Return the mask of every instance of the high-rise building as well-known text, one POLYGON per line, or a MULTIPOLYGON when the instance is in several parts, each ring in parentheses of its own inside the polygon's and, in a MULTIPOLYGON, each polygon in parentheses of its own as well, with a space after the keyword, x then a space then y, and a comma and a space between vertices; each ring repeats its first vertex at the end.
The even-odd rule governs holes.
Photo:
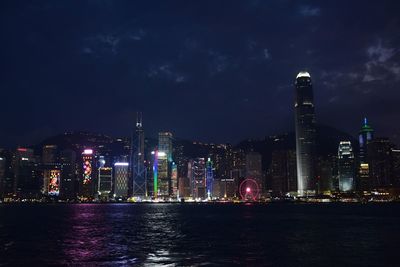
POLYGON ((260 190, 261 193, 262 191, 263 178, 262 167, 262 158, 261 154, 257 152, 252 151, 246 154, 246 178, 250 178, 256 181, 260 190))
POLYGON ((355 174, 355 165, 353 149, 350 141, 340 141, 338 148, 338 167, 339 189, 340 192, 350 192, 354 190, 355 174))
POLYGON ((400 149, 391 148, 391 171, 392 183, 394 187, 399 188, 400 188, 400 149))
POLYGON ((70 149, 61 150, 59 159, 61 166, 60 198, 66 200, 74 200, 76 197, 76 191, 79 186, 77 186, 77 181, 78 183, 76 172, 77 174, 76 152, 70 149))
POLYGON ((206 168, 205 159, 203 158, 197 158, 190 160, 188 163, 188 177, 190 178, 191 186, 191 194, 192 198, 197 199, 204 199, 206 196, 206 168))
POLYGON ((4 183, 6 172, 6 161, 5 157, 3 157, 2 149, 0 149, 0 199, 3 198, 4 190, 4 183))
POLYGON ((316 169, 318 192, 325 195, 330 195, 334 192, 339 191, 339 185, 337 171, 338 167, 337 160, 337 154, 331 155, 320 156, 317 158, 316 169))
POLYGON ((43 181, 43 185, 42 190, 43 194, 49 196, 53 197, 57 197, 60 195, 61 179, 61 167, 58 161, 58 150, 56 145, 44 145, 42 149, 42 159, 43 181))
POLYGON ((207 198, 210 199, 213 197, 213 183, 214 185, 213 163, 209 157, 206 163, 206 190, 207 198))
POLYGON ((14 175, 14 195, 18 198, 31 199, 39 197, 42 184, 41 175, 38 171, 38 167, 36 158, 35 158, 33 149, 25 148, 18 148, 15 152, 13 159, 12 167, 14 175))
POLYGON ((110 167, 105 167, 103 166, 98 169, 98 193, 99 199, 107 200, 110 198, 110 194, 112 191, 112 168, 110 167))
POLYGON ((273 196, 283 196, 289 193, 293 193, 297 192, 296 169, 296 153, 292 150, 277 150, 272 152, 271 163, 269 170, 269 176, 271 180, 271 187, 273 196))
POLYGON ((179 196, 178 185, 178 175, 177 164, 174 163, 176 162, 172 162, 171 167, 171 196, 173 197, 177 197, 179 196))
POLYGON ((61 171, 57 165, 57 168, 49 169, 45 169, 43 172, 44 180, 44 184, 43 193, 49 196, 58 197, 60 194, 61 173, 61 171))
POLYGON ((0 153, 1 163, 0 161, 1 167, 0 173, 1 187, 1 191, 0 198, 9 199, 13 197, 14 193, 14 183, 15 175, 14 177, 13 169, 11 168, 13 160, 13 154, 11 151, 7 150, 2 150, 0 153))
POLYGON ((368 159, 371 183, 373 189, 387 188, 392 186, 391 168, 392 162, 391 151, 393 147, 388 138, 375 138, 368 143, 368 159))
POLYGON ((147 180, 147 170, 145 166, 144 138, 144 134, 142 120, 142 113, 138 111, 137 115, 136 128, 133 138, 132 136, 132 161, 131 163, 133 180, 132 185, 133 183, 133 189, 132 187, 134 197, 147 197, 147 188, 146 184, 147 180))
POLYGON ((82 153, 82 168, 80 172, 81 172, 81 179, 79 183, 79 194, 82 199, 90 199, 94 198, 95 194, 95 186, 96 186, 95 182, 96 174, 95 169, 96 165, 94 161, 94 153, 92 149, 85 149, 82 153))
POLYGON ((152 170, 153 176, 153 196, 154 198, 158 198, 159 193, 158 180, 158 161, 159 153, 157 149, 156 150, 151 152, 153 156, 153 166, 152 170))
POLYGON ((42 163, 46 165, 57 163, 57 151, 58 153, 57 146, 55 145, 44 145, 42 151, 42 163))
POLYGON ((368 160, 368 145, 373 139, 374 131, 368 123, 367 118, 364 118, 363 124, 361 129, 359 133, 359 166, 358 171, 359 173, 358 177, 357 188, 362 191, 368 191, 372 189, 372 181, 370 177, 370 168, 368 160))
POLYGON ((128 188, 129 180, 129 163, 127 162, 116 162, 114 165, 114 195, 115 199, 125 199, 128 197, 128 193, 129 187, 128 188))
POLYGON ((295 120, 296 142, 297 179, 298 195, 301 196, 307 196, 316 194, 315 173, 315 156, 316 122, 314 106, 313 91, 312 83, 310 75, 308 72, 299 72, 296 78, 295 85, 295 101, 294 105, 295 109, 295 120))
POLYGON ((158 197, 169 197, 171 193, 171 181, 170 177, 171 173, 172 155, 172 134, 169 132, 159 132, 158 149, 158 197))

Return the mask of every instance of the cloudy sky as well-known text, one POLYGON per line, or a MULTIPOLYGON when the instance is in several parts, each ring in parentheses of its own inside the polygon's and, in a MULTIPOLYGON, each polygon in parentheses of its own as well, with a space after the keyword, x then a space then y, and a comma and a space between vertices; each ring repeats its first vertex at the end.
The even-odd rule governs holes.
POLYGON ((0 51, 0 80, 1 102, 0 147, 36 142, 48 136, 66 131, 81 130, 104 133, 116 136, 127 136, 134 124, 135 112, 139 110, 144 113, 144 125, 147 135, 155 136, 157 132, 167 130, 182 138, 205 141, 234 143, 245 138, 260 138, 269 135, 294 129, 293 100, 293 82, 298 71, 307 69, 311 74, 314 86, 317 118, 319 122, 356 135, 364 116, 368 117, 378 136, 386 136, 400 144, 400 1, 216 1, 129 1, 0 1, 1 34, 0 51))

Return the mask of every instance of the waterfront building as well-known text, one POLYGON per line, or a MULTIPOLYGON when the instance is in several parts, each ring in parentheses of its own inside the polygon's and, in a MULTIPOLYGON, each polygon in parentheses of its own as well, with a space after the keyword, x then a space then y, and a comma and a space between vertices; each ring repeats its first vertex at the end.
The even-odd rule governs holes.
POLYGON ((392 171, 392 160, 391 153, 393 146, 390 142, 388 138, 375 138, 368 143, 368 152, 369 174, 371 181, 371 185, 373 189, 387 188, 393 186, 392 171))
POLYGON ((84 200, 93 199, 95 195, 95 191, 96 184, 95 182, 96 174, 95 170, 96 166, 95 161, 95 157, 94 153, 92 149, 85 149, 82 153, 82 166, 80 170, 81 175, 79 183, 79 196, 84 200))
POLYGON ((178 175, 177 164, 174 162, 172 162, 171 165, 171 197, 175 197, 173 198, 179 197, 178 184, 178 175))
POLYGON ((308 196, 316 194, 315 167, 315 153, 316 123, 313 94, 313 89, 311 77, 308 72, 299 72, 296 77, 295 86, 295 100, 294 104, 295 114, 296 149, 297 173, 297 180, 298 196, 308 196))
POLYGON ((14 176, 14 183, 13 190, 15 198, 24 199, 38 199, 41 193, 42 183, 42 175, 40 172, 36 157, 35 157, 33 149, 19 147, 21 148, 17 148, 13 156, 12 169, 14 176))
POLYGON ((171 194, 171 179, 170 174, 171 176, 172 152, 172 133, 168 132, 159 132, 158 147, 158 197, 169 197, 171 194))
POLYGON ((270 168, 269 169, 269 177, 271 181, 271 185, 272 195, 275 196, 281 197, 289 193, 293 194, 297 192, 296 167, 296 156, 295 151, 291 150, 277 150, 272 152, 270 168))
POLYGON ((246 154, 246 178, 250 178, 256 181, 258 185, 260 192, 262 192, 263 177, 262 168, 262 157, 260 153, 253 151, 252 151, 246 154))
POLYGON ((355 176, 355 165, 353 149, 350 141, 340 141, 338 148, 338 169, 339 191, 342 192, 350 192, 354 190, 355 176))
POLYGON ((76 191, 78 187, 76 186, 77 180, 77 166, 76 151, 69 149, 65 149, 60 152, 59 159, 61 167, 60 195, 60 198, 64 200, 75 200, 77 193, 76 191))
POLYGON ((110 167, 105 167, 103 166, 98 168, 98 195, 99 199, 105 200, 109 200, 110 196, 110 194, 112 191, 112 168, 110 167))
POLYGON ((206 168, 205 159, 203 158, 197 158, 190 160, 188 163, 188 176, 190 180, 191 188, 191 194, 192 198, 197 199, 204 199, 206 196, 206 168))
POLYGON ((120 199, 122 200, 127 199, 128 195, 129 185, 129 163, 127 162, 117 162, 115 163, 114 164, 114 198, 118 200, 120 199))
POLYGON ((138 111, 137 115, 136 126, 135 132, 132 138, 131 153, 131 157, 132 179, 133 177, 132 186, 132 195, 135 197, 139 197, 144 198, 148 196, 147 189, 147 170, 145 166, 145 154, 144 149, 145 143, 143 126, 142 121, 142 113, 138 111))
POLYGON ((214 193, 213 189, 214 181, 214 176, 213 171, 214 173, 213 167, 213 163, 209 157, 206 163, 206 190, 207 198, 210 199, 212 198, 214 193))
POLYGON ((366 192, 372 190, 372 181, 370 177, 370 168, 368 160, 368 145, 373 139, 374 131, 368 123, 367 118, 364 118, 363 124, 361 129, 359 133, 359 160, 358 175, 358 179, 357 186, 360 191, 366 192))

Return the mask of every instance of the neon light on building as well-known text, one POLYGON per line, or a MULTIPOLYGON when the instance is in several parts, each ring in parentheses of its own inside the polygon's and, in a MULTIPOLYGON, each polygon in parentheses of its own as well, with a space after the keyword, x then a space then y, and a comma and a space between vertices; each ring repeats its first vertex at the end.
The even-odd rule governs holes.
POLYGON ((50 175, 48 187, 48 194, 52 196, 58 196, 60 192, 60 170, 50 170, 50 175))
POLYGON ((90 161, 89 160, 85 160, 83 164, 83 171, 84 169, 83 178, 83 184, 89 184, 91 180, 92 170, 92 166, 90 161))
POLYGON ((157 198, 158 190, 158 151, 156 150, 154 154, 153 171, 153 194, 155 198, 157 198))
POLYGON ((83 184, 86 185, 90 183, 92 179, 92 174, 93 170, 92 165, 93 155, 92 157, 93 151, 92 149, 85 149, 82 154, 83 156, 83 184))
POLYGON ((214 178, 213 173, 213 164, 210 158, 208 158, 206 165, 206 188, 207 198, 212 198, 213 188, 213 182, 214 178))
POLYGON ((178 175, 177 166, 174 161, 171 167, 171 183, 172 195, 174 196, 178 196, 178 175))
POLYGON ((115 169, 114 176, 115 176, 114 193, 115 197, 120 198, 126 198, 128 195, 128 189, 129 169, 129 163, 127 162, 116 162, 114 165, 114 171, 115 169))
POLYGON ((85 149, 83 153, 85 155, 92 155, 93 154, 93 150, 91 149, 85 149))

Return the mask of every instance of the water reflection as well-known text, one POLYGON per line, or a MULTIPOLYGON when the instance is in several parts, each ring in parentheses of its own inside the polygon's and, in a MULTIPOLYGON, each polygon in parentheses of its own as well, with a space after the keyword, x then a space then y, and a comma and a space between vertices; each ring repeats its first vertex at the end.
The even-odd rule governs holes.
POLYGON ((362 206, 348 208, 334 205, 329 208, 319 205, 223 205, 201 204, 120 204, 81 204, 77 205, 0 206, 0 264, 19 266, 57 266, 61 265, 82 266, 130 266, 134 265, 147 266, 161 265, 170 266, 196 266, 200 265, 239 266, 243 265, 254 266, 384 266, 396 255, 397 242, 400 238, 398 227, 400 220, 400 206, 391 206, 385 210, 383 205, 378 207, 362 206))

